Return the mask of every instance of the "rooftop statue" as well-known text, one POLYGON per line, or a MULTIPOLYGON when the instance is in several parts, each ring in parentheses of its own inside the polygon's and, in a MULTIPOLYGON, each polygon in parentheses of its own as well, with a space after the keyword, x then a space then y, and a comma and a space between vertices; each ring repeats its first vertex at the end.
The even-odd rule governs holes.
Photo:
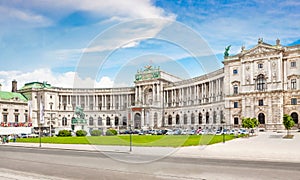
POLYGON ((229 52, 231 45, 230 45, 226 47, 225 48, 224 57, 228 57, 229 56, 229 52))
POLYGON ((150 65, 145 65, 147 66, 143 66, 145 67, 145 71, 147 71, 152 70, 152 66, 150 65))

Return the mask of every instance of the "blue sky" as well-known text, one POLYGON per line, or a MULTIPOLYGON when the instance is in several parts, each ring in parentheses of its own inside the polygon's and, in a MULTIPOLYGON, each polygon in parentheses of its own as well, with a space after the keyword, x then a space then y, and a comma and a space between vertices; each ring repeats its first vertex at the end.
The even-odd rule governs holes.
POLYGON ((274 44, 278 37, 283 45, 299 44, 300 36, 300 2, 296 0, 280 1, 271 1, 251 0, 247 1, 229 0, 223 1, 163 0, 159 1, 149 0, 112 0, 108 1, 100 0, 43 0, 11 0, 9 1, 0 1, 0 63, 0 82, 5 90, 10 90, 11 82, 15 78, 19 83, 19 89, 25 82, 36 81, 47 81, 55 86, 66 87, 74 87, 74 78, 76 83, 87 87, 91 86, 96 87, 128 86, 133 85, 134 74, 145 65, 150 64, 177 76, 184 78, 194 77, 217 69, 222 67, 222 58, 225 46, 232 45, 230 54, 237 54, 243 44, 248 49, 257 44, 257 39, 261 37, 266 43, 274 44))

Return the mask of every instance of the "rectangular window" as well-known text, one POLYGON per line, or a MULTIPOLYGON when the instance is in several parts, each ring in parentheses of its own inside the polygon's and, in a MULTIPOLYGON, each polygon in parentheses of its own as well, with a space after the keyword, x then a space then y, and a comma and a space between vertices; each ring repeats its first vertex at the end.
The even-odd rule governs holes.
POLYGON ((291 89, 296 89, 296 79, 291 79, 291 89))
POLYGON ((234 94, 238 94, 238 86, 234 86, 234 94))
POLYGON ((234 69, 233 72, 233 74, 238 74, 238 70, 236 69, 234 69))
POLYGON ((19 115, 16 114, 15 117, 15 123, 18 123, 19 121, 19 115))
POLYGON ((292 106, 293 105, 297 105, 297 98, 292 98, 291 101, 292 106))
POLYGON ((239 120, 236 116, 234 119, 234 124, 237 125, 239 124, 239 120))
POLYGON ((263 68, 263 64, 259 63, 261 64, 258 64, 258 68, 263 68))
POLYGON ((238 102, 234 102, 234 108, 238 108, 238 102))
POLYGON ((5 113, 3 116, 3 122, 6 123, 7 123, 7 115, 5 113))
POLYGON ((28 116, 29 115, 25 114, 25 122, 28 122, 28 116))
POLYGON ((291 67, 296 67, 296 62, 294 61, 291 62, 291 67))
POLYGON ((263 100, 261 98, 258 102, 259 107, 260 106, 261 106, 265 105, 263 104, 263 100))

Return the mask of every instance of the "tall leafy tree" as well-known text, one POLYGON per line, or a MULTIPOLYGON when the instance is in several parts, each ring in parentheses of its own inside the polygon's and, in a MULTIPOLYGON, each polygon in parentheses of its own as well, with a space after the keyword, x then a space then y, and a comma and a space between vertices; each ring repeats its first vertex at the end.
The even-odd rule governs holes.
POLYGON ((253 136, 253 128, 257 127, 259 125, 259 121, 255 118, 254 118, 244 117, 246 118, 242 118, 242 127, 244 128, 251 129, 251 132, 253 136))
POLYGON ((295 124, 294 120, 293 119, 290 115, 286 114, 284 114, 283 119, 283 124, 287 130, 287 135, 289 135, 289 131, 295 124))

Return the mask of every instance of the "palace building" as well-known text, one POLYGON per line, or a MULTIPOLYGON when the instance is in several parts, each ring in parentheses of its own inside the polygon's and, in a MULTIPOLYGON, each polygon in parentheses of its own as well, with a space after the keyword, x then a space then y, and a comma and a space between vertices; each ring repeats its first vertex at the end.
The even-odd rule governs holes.
POLYGON ((35 82, 27 83, 21 88, 17 90, 17 82, 13 81, 12 92, 0 92, 0 112, 3 116, 0 120, 2 125, 27 126, 39 127, 42 107, 45 121, 42 127, 63 128, 84 127, 88 130, 113 128, 120 129, 131 126, 137 129, 176 128, 190 129, 205 128, 219 128, 223 126, 240 127, 242 118, 246 117, 257 118, 260 123, 260 128, 271 129, 283 129, 282 120, 284 114, 290 114, 295 122, 295 127, 299 127, 300 99, 300 45, 283 47, 278 39, 275 45, 268 44, 259 39, 258 44, 247 51, 243 46, 239 54, 224 57, 224 67, 220 69, 201 76, 188 79, 182 79, 163 71, 158 67, 146 66, 144 70, 138 71, 135 76, 134 87, 116 88, 95 88, 91 89, 54 87, 47 83, 35 82), (75 111, 76 107, 82 107, 86 121, 82 122, 75 121, 76 117, 75 111))

